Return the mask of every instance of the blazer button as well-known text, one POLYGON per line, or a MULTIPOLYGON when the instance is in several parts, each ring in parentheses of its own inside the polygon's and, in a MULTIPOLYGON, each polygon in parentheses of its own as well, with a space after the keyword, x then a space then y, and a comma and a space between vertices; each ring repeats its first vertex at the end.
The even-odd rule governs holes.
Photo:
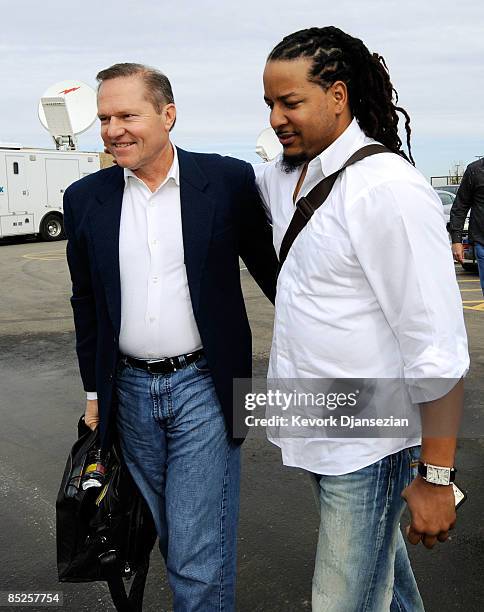
POLYGON ((110 383, 113 379, 113 374, 110 374, 109 377, 109 378, 110 383))

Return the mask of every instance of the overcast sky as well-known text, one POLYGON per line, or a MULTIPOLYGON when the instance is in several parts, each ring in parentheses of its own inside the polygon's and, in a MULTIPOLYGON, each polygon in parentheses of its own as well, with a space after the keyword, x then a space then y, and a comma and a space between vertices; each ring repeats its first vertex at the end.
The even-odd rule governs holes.
MULTIPOLYGON (((26 146, 50 146, 50 137, 37 120, 38 99, 50 84, 67 79, 80 79, 95 87, 95 74, 101 69, 119 61, 137 61, 161 68, 172 80, 178 111, 177 125, 173 132, 173 140, 181 146, 195 150, 224 152, 252 160, 257 134, 268 125, 268 111, 264 103, 261 76, 267 53, 287 34, 305 27, 335 25, 364 40, 371 51, 379 51, 386 59, 393 83, 412 118, 414 156, 420 169, 426 176, 446 174, 456 162, 468 163, 484 153, 484 73, 482 69, 484 54, 484 3, 480 0, 339 0, 331 2, 324 0, 244 0, 240 2, 207 0, 139 0, 135 1, 85 0, 82 5, 64 0, 0 0, 2 19, 0 43, 1 88, 0 107, 0 142, 20 142, 26 146)), ((97 123, 79 139, 82 150, 102 150, 97 123)))

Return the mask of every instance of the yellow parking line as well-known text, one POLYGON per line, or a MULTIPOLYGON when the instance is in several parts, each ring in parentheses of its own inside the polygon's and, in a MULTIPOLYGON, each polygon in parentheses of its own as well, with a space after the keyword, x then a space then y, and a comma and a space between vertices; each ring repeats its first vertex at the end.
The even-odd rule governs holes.
POLYGON ((462 301, 463 304, 478 303, 476 304, 484 303, 482 299, 480 300, 468 300, 462 301))
POLYGON ((22 259, 23 258, 30 260, 55 261, 65 259, 63 252, 46 252, 40 253, 30 253, 22 255, 22 259))
POLYGON ((480 279, 468 279, 464 280, 458 279, 458 281, 459 283, 464 282, 480 282, 480 279))
POLYGON ((484 303, 481 303, 481 304, 474 306, 463 306, 464 310, 465 309, 484 312, 484 303))
POLYGON ((460 289, 461 293, 464 292, 472 292, 481 291, 481 289, 479 286, 478 288, 472 289, 460 289))

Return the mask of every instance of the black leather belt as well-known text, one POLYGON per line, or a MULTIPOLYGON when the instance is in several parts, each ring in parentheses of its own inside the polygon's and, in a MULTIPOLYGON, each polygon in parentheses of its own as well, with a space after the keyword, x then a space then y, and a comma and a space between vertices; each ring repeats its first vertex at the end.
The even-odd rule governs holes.
POLYGON ((149 372, 153 374, 168 374, 184 368, 199 359, 203 354, 203 350, 200 350, 183 355, 155 360, 146 360, 138 359, 128 356, 123 357, 122 361, 132 366, 149 372))

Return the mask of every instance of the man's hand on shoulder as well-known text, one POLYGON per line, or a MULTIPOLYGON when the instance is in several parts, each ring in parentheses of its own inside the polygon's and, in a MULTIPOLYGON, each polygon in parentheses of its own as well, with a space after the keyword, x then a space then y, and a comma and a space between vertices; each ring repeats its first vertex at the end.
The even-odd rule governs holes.
POLYGON ((86 405, 85 413, 84 417, 85 423, 91 430, 95 430, 99 423, 98 404, 98 400, 87 400, 86 405))
POLYGON ((407 503, 411 516, 411 522, 407 530, 407 538, 409 542, 415 545, 421 541, 428 548, 432 548, 438 541, 445 542, 449 536, 448 531, 454 527, 456 522, 455 501, 452 485, 443 486, 428 483, 418 475, 409 486, 404 489, 402 496, 407 503))

